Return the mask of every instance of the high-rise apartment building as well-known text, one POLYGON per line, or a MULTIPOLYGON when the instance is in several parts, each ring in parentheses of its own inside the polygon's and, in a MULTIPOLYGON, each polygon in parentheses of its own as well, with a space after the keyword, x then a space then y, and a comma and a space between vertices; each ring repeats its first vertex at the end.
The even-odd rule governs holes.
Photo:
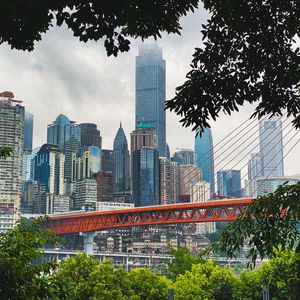
POLYGON ((97 184, 97 201, 100 202, 112 202, 114 199, 114 177, 112 172, 106 171, 100 171, 95 176, 97 184))
POLYGON ((114 172, 113 172, 115 180, 115 192, 125 191, 130 189, 130 175, 129 164, 130 160, 127 140, 121 123, 120 126, 115 137, 113 145, 114 159, 114 172))
POLYGON ((52 124, 48 125, 47 132, 47 144, 57 145, 61 151, 65 154, 65 164, 64 177, 67 183, 70 183, 72 180, 72 153, 77 152, 81 145, 81 139, 80 126, 73 121, 70 121, 64 114, 60 114, 52 124))
POLYGON ((44 144, 40 149, 34 159, 34 180, 45 185, 46 191, 47 193, 56 194, 64 194, 64 176, 65 156, 60 150, 58 146, 49 144, 44 144))
POLYGON ((79 149, 77 153, 73 153, 72 156, 72 182, 86 178, 90 178, 91 177, 95 174, 100 171, 101 167, 101 151, 99 147, 95 146, 91 146, 87 147, 84 147, 79 149))
POLYGON ((12 228, 18 218, 18 212, 20 204, 22 188, 22 170, 23 160, 24 138, 24 107, 20 105, 23 101, 15 100, 12 92, 4 92, 0 94, 0 147, 10 146, 13 150, 12 154, 6 158, 0 158, 0 232, 7 230, 12 228))
POLYGON ((98 147, 100 150, 102 147, 102 138, 100 134, 100 132, 97 128, 97 125, 92 123, 82 123, 81 125, 80 123, 81 141, 81 147, 85 147, 94 146, 98 147))
POLYGON ((80 210, 83 208, 90 208, 94 209, 96 208, 97 196, 97 183, 95 178, 86 178, 76 182, 74 187, 75 191, 74 205, 74 209, 80 210))
POLYGON ((132 173, 133 181, 133 200, 136 206, 150 206, 159 204, 159 165, 158 150, 151 148, 142 148, 133 152, 133 175, 132 173))
MULTIPOLYGON (((191 202, 201 203, 206 202, 208 202, 211 196, 210 193, 211 189, 210 188, 210 183, 209 183, 205 181, 199 181, 194 184, 191 188, 191 202)), ((205 235, 205 234, 214 232, 216 231, 216 227, 215 222, 203 222, 201 223, 197 223, 196 226, 196 233, 201 235, 205 235)))
POLYGON ((275 117, 277 118, 264 119, 259 122, 259 128, 260 154, 262 159, 261 166, 261 171, 262 177, 271 177, 284 176, 283 151, 282 128, 282 123, 281 118, 275 117))
POLYGON ((218 195, 221 196, 240 198, 242 197, 241 180, 241 171, 239 170, 224 170, 217 172, 217 177, 218 195))
POLYGON ((212 133, 210 128, 206 128, 200 137, 199 133, 195 139, 195 145, 194 149, 196 153, 197 163, 198 167, 201 169, 202 173, 202 179, 210 184, 210 195, 214 194, 215 190, 214 167, 214 159, 213 142, 212 133))
POLYGON ((166 66, 165 61, 162 56, 162 49, 155 44, 142 44, 139 49, 139 54, 136 58, 136 75, 135 79, 136 89, 136 103, 135 116, 136 128, 138 128, 140 123, 144 122, 155 128, 158 136, 158 147, 160 156, 165 156, 166 148, 166 114, 164 108, 164 104, 166 97, 166 66))
POLYGON ((183 195, 191 195, 191 187, 201 180, 202 176, 201 171, 197 165, 181 165, 179 166, 180 174, 180 194, 183 195))
POLYGON ((177 202, 178 196, 178 166, 177 162, 173 162, 164 157, 159 157, 159 166, 160 170, 159 183, 159 188, 160 192, 159 194, 160 204, 164 205, 169 204, 173 204, 177 202))

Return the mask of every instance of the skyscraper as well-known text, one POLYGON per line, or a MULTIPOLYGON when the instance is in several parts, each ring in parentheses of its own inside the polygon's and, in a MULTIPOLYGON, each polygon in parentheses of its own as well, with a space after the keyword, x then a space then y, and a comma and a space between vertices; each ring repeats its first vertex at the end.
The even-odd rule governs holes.
POLYGON ((65 155, 62 153, 57 145, 44 144, 40 149, 34 159, 34 180, 44 185, 47 193, 58 194, 64 194, 64 175, 65 155))
POLYGON ((196 153, 198 167, 201 169, 202 173, 202 180, 207 182, 210 183, 210 194, 212 195, 215 191, 214 167, 214 163, 213 142, 212 133, 210 128, 206 128, 200 137, 199 133, 195 139, 195 145, 194 149, 196 153))
POLYGON ((272 118, 259 121, 259 130, 260 150, 260 154, 262 158, 261 168, 262 172, 262 177, 271 177, 284 176, 283 152, 282 129, 282 123, 281 118, 272 118))
POLYGON ((139 49, 139 54, 136 58, 136 112, 135 116, 136 128, 139 128, 139 123, 144 122, 155 128, 158 136, 158 147, 160 156, 165 156, 166 148, 166 114, 164 108, 164 104, 166 97, 166 66, 165 61, 162 57, 162 49, 155 44, 142 44, 139 49))
POLYGON ((72 177, 72 153, 77 152, 80 147, 81 143, 81 139, 80 126, 75 123, 74 121, 70 121, 64 114, 60 114, 52 124, 48 125, 47 134, 47 143, 50 144, 59 146, 60 151, 62 151, 65 155, 65 165, 64 176, 66 181, 70 184, 72 177))
POLYGON ((31 161, 32 157, 31 155, 32 151, 33 131, 33 115, 30 113, 25 111, 24 130, 24 152, 23 156, 22 177, 24 182, 30 180, 31 161))
POLYGON ((239 170, 223 170, 218 172, 217 173, 217 177, 218 195, 221 196, 234 197, 238 198, 242 197, 241 180, 241 171, 239 170))
POLYGON ((81 147, 97 146, 100 150, 102 146, 102 138, 100 135, 100 131, 97 129, 97 125, 92 123, 82 123, 81 125, 80 123, 81 139, 81 147))
POLYGON ((101 152, 101 170, 105 172, 112 172, 113 174, 114 168, 114 157, 113 150, 106 149, 102 149, 101 152))
POLYGON ((189 149, 183 149, 174 153, 172 160, 178 162, 179 165, 191 165, 196 163, 196 155, 194 151, 189 149))
POLYGON ((132 173, 133 181, 133 199, 136 206, 150 206, 159 204, 159 167, 158 150, 151 148, 142 148, 133 152, 133 175, 132 173))
POLYGON ((24 136, 24 107, 20 105, 23 101, 15 100, 12 92, 4 92, 0 94, 0 147, 8 146, 12 148, 13 150, 12 154, 6 158, 0 158, 0 217, 2 221, 0 223, 0 232, 10 229, 13 227, 18 217, 18 211, 21 199, 22 185, 22 166, 23 158, 24 136))
POLYGON ((114 172, 115 192, 125 191, 130 189, 129 159, 130 161, 127 140, 121 123, 120 126, 115 137, 113 145, 114 159, 114 172))

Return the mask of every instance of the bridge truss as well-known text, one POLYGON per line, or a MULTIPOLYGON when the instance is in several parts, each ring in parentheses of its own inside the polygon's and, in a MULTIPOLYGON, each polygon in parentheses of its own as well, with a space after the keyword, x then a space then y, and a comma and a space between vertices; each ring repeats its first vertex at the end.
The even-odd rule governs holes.
POLYGON ((213 222, 233 221, 242 213, 245 211, 245 207, 251 202, 251 198, 243 199, 232 199, 224 201, 212 201, 200 203, 189 203, 147 207, 140 207, 131 209, 100 212, 94 212, 76 213, 51 217, 43 226, 59 234, 98 231, 113 228, 153 225, 158 225, 182 223, 213 222))

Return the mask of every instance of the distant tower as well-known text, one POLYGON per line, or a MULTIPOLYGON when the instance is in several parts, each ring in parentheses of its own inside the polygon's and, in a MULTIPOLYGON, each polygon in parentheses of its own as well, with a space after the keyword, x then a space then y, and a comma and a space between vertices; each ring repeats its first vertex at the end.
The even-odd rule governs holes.
POLYGON ((18 212, 21 198, 22 184, 22 166, 23 158, 24 136, 24 107, 20 105, 23 101, 15 100, 12 92, 4 92, 0 94, 0 147, 4 147, 7 146, 12 148, 13 150, 12 154, 6 158, 0 158, 0 220, 1 218, 0 227, 0 232, 10 229, 14 226, 18 216, 18 212))
POLYGON ((192 165, 196 163, 196 156, 194 151, 189 149, 182 149, 182 150, 175 152, 173 157, 172 160, 178 162, 179 165, 192 165))
POLYGON ((260 149, 260 153, 262 158, 262 162, 261 166, 262 170, 262 177, 267 177, 284 176, 283 152, 282 129, 282 123, 281 118, 272 118, 259 121, 259 131, 260 149))
POLYGON ((31 160, 32 147, 33 135, 33 115, 30 113, 25 111, 24 133, 24 145, 23 166, 23 172, 22 176, 24 182, 30 180, 31 160))
POLYGON ((166 97, 166 66, 165 61, 162 57, 162 48, 158 47, 157 44, 142 44, 139 49, 139 54, 136 58, 136 112, 135 116, 136 120, 136 128, 138 128, 140 122, 145 122, 156 129, 158 138, 158 147, 160 156, 166 156, 166 114, 164 109, 164 105, 166 97))
POLYGON ((47 134, 47 143, 50 144, 59 146, 60 151, 62 151, 65 155, 65 170, 64 175, 65 179, 68 183, 71 182, 72 176, 72 153, 77 152, 80 147, 81 143, 80 138, 81 140, 80 126, 75 123, 74 121, 70 121, 64 114, 60 114, 52 124, 48 125, 47 134))
POLYGON ((214 163, 213 142, 212 133, 210 128, 206 128, 200 137, 199 133, 195 139, 195 146, 194 148, 196 153, 197 159, 197 164, 200 169, 201 169, 202 173, 202 180, 208 182, 210 185, 210 195, 214 194, 215 190, 214 167, 214 163))
POLYGON ((57 145, 44 144, 40 149, 34 158, 34 180, 44 185, 47 193, 56 194, 64 194, 64 175, 65 155, 62 153, 57 145))
POLYGON ((82 123, 81 125, 80 123, 81 139, 81 147, 97 146, 100 150, 102 146, 102 138, 100 134, 100 132, 97 128, 97 125, 92 123, 82 123))
POLYGON ((159 167, 158 150, 151 148, 142 148, 133 152, 133 175, 132 173, 133 181, 133 199, 136 206, 150 206, 159 204, 159 167))
POLYGON ((114 168, 115 188, 115 192, 125 191, 130 189, 129 160, 129 155, 127 139, 121 124, 120 122, 120 126, 115 137, 113 145, 114 159, 114 168))
POLYGON ((239 170, 224 170, 217 172, 217 177, 218 195, 221 196, 240 198, 242 197, 241 180, 241 171, 239 170))

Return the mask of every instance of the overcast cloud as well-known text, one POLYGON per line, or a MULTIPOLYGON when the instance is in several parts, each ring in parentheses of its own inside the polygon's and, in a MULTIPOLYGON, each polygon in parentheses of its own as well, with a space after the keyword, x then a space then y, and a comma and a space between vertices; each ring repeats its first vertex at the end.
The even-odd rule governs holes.
MULTIPOLYGON (((90 42, 86 44, 80 42, 65 28, 54 28, 43 37, 43 41, 36 44, 36 49, 31 53, 13 50, 6 45, 0 45, 0 91, 8 90, 13 92, 18 99, 22 99, 27 110, 34 114, 34 147, 46 143, 47 125, 53 121, 59 113, 63 113, 76 122, 90 122, 98 124, 103 140, 103 148, 112 148, 112 143, 121 120, 127 136, 129 140, 129 134, 134 128, 135 88, 134 84, 135 68, 135 59, 140 41, 133 41, 130 52, 121 54, 117 57, 107 57, 102 42, 90 42)), ((194 48, 201 46, 201 24, 207 20, 207 13, 203 10, 199 10, 194 14, 190 14, 182 20, 183 31, 182 36, 170 35, 165 35, 157 42, 162 48, 167 65, 167 99, 174 96, 175 87, 183 83, 191 61, 194 48)), ((189 128, 181 128, 179 117, 167 111, 167 140, 173 153, 178 148, 194 148, 194 135, 189 128)), ((223 116, 216 122, 212 124, 214 142, 216 143, 253 113, 253 107, 247 106, 231 117, 223 116)), ((299 144, 285 160, 286 174, 290 175, 300 173, 300 162, 299 158, 300 146, 299 144)), ((246 163, 245 159, 235 167, 241 167, 246 163)), ((226 167, 233 167, 234 163, 226 167)))

